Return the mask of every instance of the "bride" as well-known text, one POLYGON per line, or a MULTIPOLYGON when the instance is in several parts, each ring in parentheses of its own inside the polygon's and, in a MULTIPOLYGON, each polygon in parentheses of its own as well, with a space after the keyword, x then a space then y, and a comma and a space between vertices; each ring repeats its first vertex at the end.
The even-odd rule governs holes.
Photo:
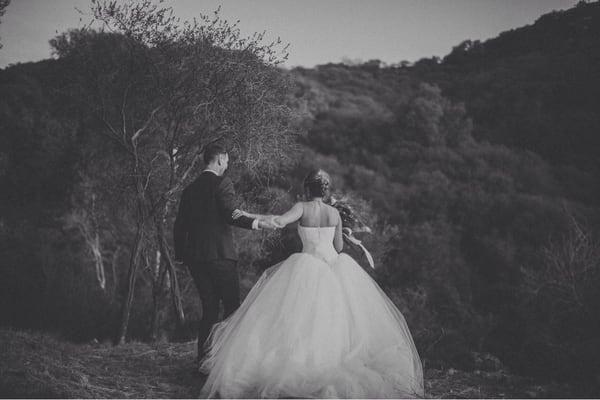
POLYGON ((206 354, 199 369, 209 375, 201 391, 201 397, 244 398, 290 398, 391 398, 422 397, 424 393, 421 362, 403 316, 377 284, 351 257, 343 253, 342 224, 338 211, 322 201, 329 193, 330 179, 326 172, 319 170, 308 174, 304 182, 307 201, 298 203, 282 216, 253 215, 242 212, 235 213, 263 219, 271 218, 276 225, 283 226, 296 222, 304 249, 266 270, 247 296, 239 309, 224 321, 215 325, 205 344, 206 354))

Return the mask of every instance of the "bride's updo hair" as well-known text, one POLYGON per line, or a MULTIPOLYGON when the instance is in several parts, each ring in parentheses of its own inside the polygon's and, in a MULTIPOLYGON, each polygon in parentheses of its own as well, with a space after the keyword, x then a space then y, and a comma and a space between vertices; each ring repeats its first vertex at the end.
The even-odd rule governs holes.
POLYGON ((330 192, 331 179, 328 173, 321 169, 315 169, 308 173, 304 180, 304 186, 305 192, 308 198, 312 198, 319 197, 327 198, 329 196, 330 192))

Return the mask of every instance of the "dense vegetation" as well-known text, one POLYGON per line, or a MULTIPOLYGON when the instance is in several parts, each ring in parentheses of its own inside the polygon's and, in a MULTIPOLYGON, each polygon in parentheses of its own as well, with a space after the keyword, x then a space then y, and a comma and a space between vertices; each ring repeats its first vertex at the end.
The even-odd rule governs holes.
MULTIPOLYGON (((452 365, 464 369, 481 368, 481 352, 490 352, 517 372, 559 378, 595 378, 600 371, 600 160, 600 75, 600 2, 542 16, 535 24, 508 32, 483 43, 466 41, 442 59, 424 59, 415 63, 384 66, 376 60, 357 65, 331 64, 280 72, 293 82, 285 103, 302 113, 299 123, 306 133, 300 141, 297 162, 269 172, 266 188, 254 189, 257 178, 239 179, 238 189, 251 209, 283 211, 300 193, 300 182, 306 169, 317 164, 331 173, 338 193, 349 195, 375 233, 364 238, 379 267, 373 274, 404 313, 427 365, 452 365)), ((100 289, 84 232, 73 222, 90 182, 86 174, 110 171, 109 153, 93 151, 98 142, 91 139, 87 116, 62 89, 67 79, 64 59, 12 66, 0 72, 0 189, 4 194, 0 202, 1 284, 2 323, 56 330, 76 340, 112 337, 117 329, 119 308, 126 293, 128 248, 123 244, 133 233, 113 193, 96 223, 107 267, 106 288, 100 289)), ((291 228, 277 234, 240 233, 244 291, 250 286, 262 269, 286 256, 299 245, 291 228)), ((130 337, 147 339, 152 323, 153 255, 150 251, 140 272, 130 326, 130 337)), ((187 321, 179 326, 164 289, 160 311, 160 331, 172 339, 189 336, 197 311, 195 289, 184 269, 178 273, 187 321)), ((240 162, 231 169, 238 177, 246 174, 240 162)))

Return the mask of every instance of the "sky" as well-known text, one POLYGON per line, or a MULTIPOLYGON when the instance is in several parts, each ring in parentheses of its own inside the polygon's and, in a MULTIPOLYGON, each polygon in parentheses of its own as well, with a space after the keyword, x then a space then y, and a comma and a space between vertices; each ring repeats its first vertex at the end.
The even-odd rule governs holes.
MULTIPOLYGON (((501 32, 533 23, 539 16, 548 12, 573 7, 579 0, 167 0, 166 4, 171 5, 177 15, 183 19, 190 19, 200 14, 210 14, 221 5, 221 16, 231 22, 240 20, 239 27, 245 35, 266 30, 266 39, 281 38, 284 43, 289 43, 289 59, 284 65, 288 67, 302 66, 309 67, 330 62, 339 62, 345 59, 366 61, 375 58, 387 63, 396 63, 403 60, 412 61, 433 56, 443 57, 451 51, 452 47, 467 39, 483 40, 497 36, 501 32)), ((12 0, 0 22, 0 41, 4 46, 0 51, 0 69, 14 63, 40 60, 51 57, 48 40, 67 29, 83 26, 90 16, 81 15, 77 10, 89 11, 90 0, 12 0)))

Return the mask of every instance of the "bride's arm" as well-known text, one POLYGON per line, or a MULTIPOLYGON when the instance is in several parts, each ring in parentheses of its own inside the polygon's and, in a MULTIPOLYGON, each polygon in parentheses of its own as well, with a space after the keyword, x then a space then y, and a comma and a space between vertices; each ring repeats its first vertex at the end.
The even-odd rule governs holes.
POLYGON ((339 254, 343 250, 343 246, 342 223, 341 217, 338 211, 338 224, 337 222, 334 238, 334 247, 339 254))
POLYGON ((283 227, 291 223, 298 221, 302 217, 303 213, 303 207, 301 203, 296 203, 292 208, 285 213, 279 216, 274 216, 273 220, 274 224, 280 227, 283 227))

